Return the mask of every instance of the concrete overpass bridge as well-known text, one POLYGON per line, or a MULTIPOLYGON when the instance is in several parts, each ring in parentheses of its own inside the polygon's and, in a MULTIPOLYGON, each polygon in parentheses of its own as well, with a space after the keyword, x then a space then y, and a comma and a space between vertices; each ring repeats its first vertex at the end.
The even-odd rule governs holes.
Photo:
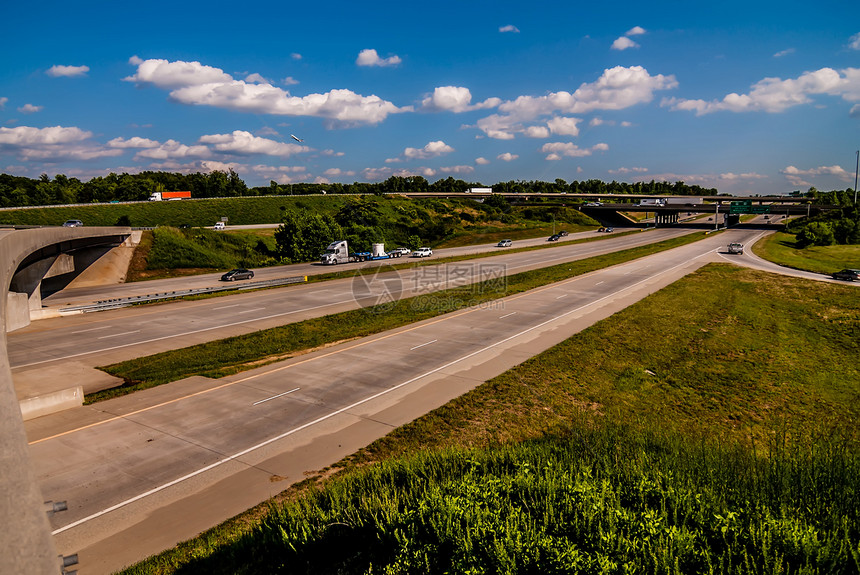
POLYGON ((41 297, 63 288, 95 261, 131 236, 131 229, 122 227, 72 228, 28 228, 0 227, 0 280, 4 289, 0 296, 0 320, 5 327, 0 344, 0 517, 4 518, 6 526, 0 533, 0 549, 4 550, 3 566, 9 573, 60 573, 63 568, 63 558, 56 553, 47 516, 52 509, 42 498, 32 470, 20 406, 14 387, 6 345, 6 332, 26 326, 41 308, 41 297))

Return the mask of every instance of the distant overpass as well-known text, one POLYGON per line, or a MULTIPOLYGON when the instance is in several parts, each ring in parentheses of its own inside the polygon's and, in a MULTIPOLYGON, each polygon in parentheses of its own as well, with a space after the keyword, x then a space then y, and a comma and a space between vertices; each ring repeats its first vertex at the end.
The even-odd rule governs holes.
POLYGON ((622 212, 653 212, 656 225, 678 224, 683 213, 713 213, 716 217, 723 216, 725 223, 729 225, 737 224, 742 214, 771 214, 785 216, 812 215, 821 211, 837 209, 836 205, 814 203, 814 199, 789 196, 764 196, 756 197, 720 195, 716 196, 689 196, 667 195, 551 193, 405 193, 400 195, 412 198, 464 198, 477 200, 493 195, 499 195, 515 203, 526 203, 535 199, 550 199, 575 207, 588 214, 605 217, 622 212), (667 202, 662 204, 647 203, 643 206, 642 201, 659 201, 667 202))
MULTIPOLYGON (((634 206, 644 199, 669 199, 686 198, 687 196, 668 195, 632 194, 600 194, 572 193, 532 193, 501 192, 492 194, 509 198, 517 198, 525 200, 532 198, 549 198, 561 201, 573 199, 586 202, 593 201, 623 203, 627 206, 634 206)), ((814 200, 810 198, 790 196, 758 196, 754 197, 746 196, 717 195, 715 196, 689 196, 695 199, 700 199, 712 207, 715 202, 726 204, 733 201, 751 201, 756 204, 814 204, 814 200)), ((491 194, 474 193, 449 193, 427 192, 412 193, 405 192, 391 195, 400 195, 412 198, 465 198, 476 199, 482 197, 486 197, 491 194)))
POLYGON ((51 507, 45 503, 32 470, 20 406, 14 387, 6 346, 6 332, 29 324, 31 311, 41 307, 41 295, 44 288, 57 290, 62 288, 86 267, 130 236, 132 230, 126 227, 70 228, 26 228, 0 227, 0 278, 3 288, 0 298, 0 320, 3 326, 0 344, 0 516, 7 522, 0 535, 0 549, 4 549, 3 566, 9 573, 59 573, 62 569, 62 559, 56 553, 47 516, 51 507))

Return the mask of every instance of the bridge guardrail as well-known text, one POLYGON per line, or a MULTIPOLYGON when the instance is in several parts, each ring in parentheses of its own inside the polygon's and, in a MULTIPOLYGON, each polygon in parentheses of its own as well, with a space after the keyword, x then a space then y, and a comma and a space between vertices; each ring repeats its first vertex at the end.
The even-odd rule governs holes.
POLYGON ((239 291, 264 288, 303 282, 307 281, 307 276, 297 276, 295 277, 279 278, 254 282, 244 283, 240 285, 233 284, 218 286, 181 290, 121 298, 114 298, 106 300, 100 300, 91 304, 85 304, 74 306, 68 306, 61 309, 59 313, 74 312, 87 313, 119 308, 137 304, 161 300, 182 298, 187 296, 235 290, 239 291))

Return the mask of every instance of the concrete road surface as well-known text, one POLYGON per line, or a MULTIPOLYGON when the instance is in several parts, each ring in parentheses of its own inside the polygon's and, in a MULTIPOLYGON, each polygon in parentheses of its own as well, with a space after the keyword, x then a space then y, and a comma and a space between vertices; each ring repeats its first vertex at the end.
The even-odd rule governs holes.
MULTIPOLYGON (((41 396, 81 384, 85 394, 118 385, 115 378, 93 368, 124 360, 316 317, 380 303, 382 294, 395 299, 432 292, 488 277, 502 276, 612 252, 659 241, 696 231, 682 228, 666 228, 623 236, 608 236, 604 241, 579 244, 562 244, 550 249, 513 253, 503 251, 490 257, 438 266, 423 266, 392 272, 241 294, 203 300, 145 306, 41 320, 8 335, 7 350, 19 399, 41 396)), ((361 269, 361 264, 336 266, 340 269, 361 269)), ((118 293, 126 286, 114 286, 118 293)))
POLYGON ((44 498, 68 501, 69 510, 52 518, 57 547, 63 554, 80 553, 80 573, 105 573, 164 549, 262 501, 310 473, 331 464, 400 425, 414 419, 715 259, 730 240, 750 244, 762 231, 732 230, 687 246, 519 294, 480 307, 461 310, 423 322, 329 348, 213 382, 199 377, 27 423, 32 456, 44 498))

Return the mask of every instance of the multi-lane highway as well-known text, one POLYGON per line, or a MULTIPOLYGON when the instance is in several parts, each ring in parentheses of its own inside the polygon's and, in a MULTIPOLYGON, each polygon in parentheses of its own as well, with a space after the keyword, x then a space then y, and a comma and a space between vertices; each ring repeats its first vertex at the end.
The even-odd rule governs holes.
MULTIPOLYGON (((548 249, 509 253, 499 249, 490 257, 439 266, 424 266, 393 272, 383 272, 386 266, 379 266, 378 274, 202 300, 139 307, 36 321, 28 327, 9 334, 7 348, 19 397, 33 397, 71 386, 61 374, 74 374, 75 385, 83 385, 85 394, 115 384, 111 377, 91 368, 123 360, 337 312, 378 303, 385 297, 399 298, 429 293, 482 278, 512 274, 638 246, 697 231, 683 228, 666 228, 628 235, 605 235, 602 241, 579 244, 563 243, 548 249)), ((133 285, 135 290, 154 290, 175 289, 188 279, 163 280, 157 287, 133 285)), ((444 251, 441 256, 475 252, 481 247, 473 247, 444 251)), ((202 285, 217 283, 217 276, 192 279, 202 285)), ((337 266, 338 270, 360 269, 361 263, 337 266)), ((295 266, 290 266, 282 275, 296 274, 295 266)), ((119 291, 128 289, 125 285, 113 287, 119 291)), ((262 277, 268 270, 261 270, 257 277, 262 277)), ((104 294, 117 295, 104 288, 104 294)), ((322 266, 313 266, 317 274, 322 266)))
MULTIPOLYGON (((32 456, 44 498, 68 501, 69 510, 51 517, 59 552, 80 554, 80 573, 104 573, 167 548, 269 497, 311 472, 333 463, 394 428, 446 402, 495 375, 717 258, 730 240, 749 244, 764 232, 738 228, 680 248, 506 298, 478 308, 462 310, 399 329, 331 347, 217 381, 196 378, 27 423, 32 456)), ((196 333, 215 332, 213 337, 358 305, 351 282, 342 281, 207 300, 100 314, 78 320, 69 318, 28 328, 25 334, 10 334, 9 343, 20 373, 28 361, 26 351, 44 343, 51 351, 51 360, 63 365, 77 357, 107 358, 120 353, 135 355, 163 344, 159 332, 191 343, 196 333), (241 328, 237 320, 245 314, 256 319, 241 328), (62 344, 69 337, 77 339, 75 346, 62 344), (101 341, 88 348, 87 338, 101 341)), ((622 249, 651 234, 677 235, 680 230, 661 230, 604 241, 500 257, 510 273, 532 266, 539 253, 547 266, 595 248, 622 249)), ((365 284, 368 298, 393 283, 380 275, 373 284, 365 284)), ((413 278, 395 281, 404 294, 412 293, 413 278)))

